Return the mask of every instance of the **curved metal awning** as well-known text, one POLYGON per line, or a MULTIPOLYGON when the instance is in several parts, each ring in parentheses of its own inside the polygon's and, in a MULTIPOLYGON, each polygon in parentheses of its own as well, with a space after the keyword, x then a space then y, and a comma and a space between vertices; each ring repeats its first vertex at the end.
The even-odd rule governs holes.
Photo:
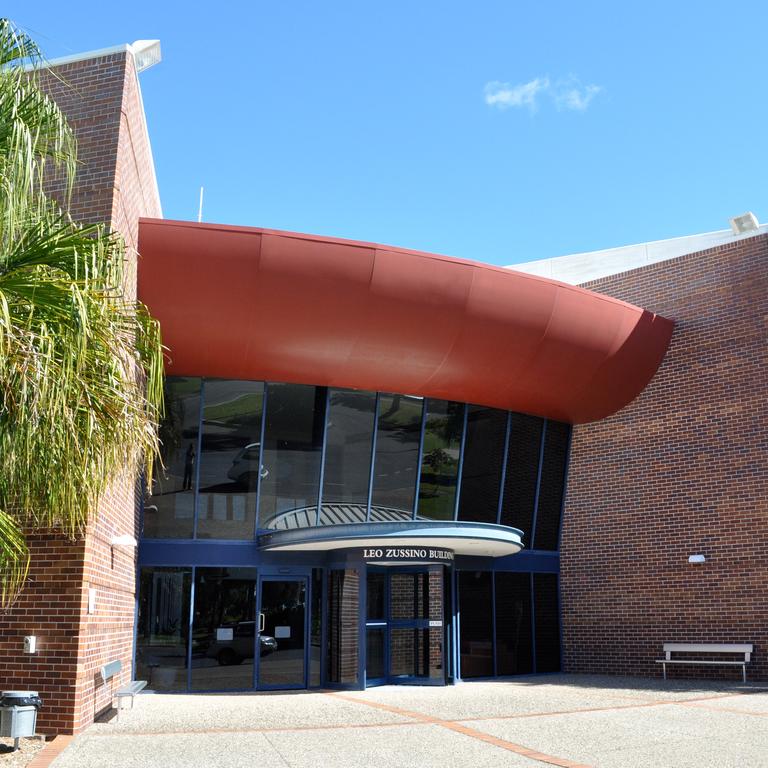
POLYGON ((440 521, 409 520, 411 521, 357 523, 277 530, 271 533, 264 533, 259 536, 260 549, 272 551, 324 551, 362 547, 436 547, 448 549, 459 555, 501 557, 517 553, 523 548, 521 531, 514 528, 492 524, 457 521, 446 522, 440 521))
POLYGON ((563 283, 486 264, 379 245, 253 228, 146 219, 139 220, 139 297, 161 323, 164 342, 171 351, 167 374, 273 381, 410 394, 489 406, 575 423, 606 418, 633 400, 650 381, 666 352, 674 326, 671 321, 631 304, 563 283))

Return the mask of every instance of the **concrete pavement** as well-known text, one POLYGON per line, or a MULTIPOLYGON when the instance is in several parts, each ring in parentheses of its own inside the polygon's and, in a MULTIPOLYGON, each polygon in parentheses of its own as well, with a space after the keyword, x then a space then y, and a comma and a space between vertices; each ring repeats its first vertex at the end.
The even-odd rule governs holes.
POLYGON ((391 686, 359 691, 216 695, 145 694, 137 698, 134 711, 124 711, 119 722, 97 723, 72 741, 52 764, 54 768, 139 767, 183 768, 196 766, 310 768, 390 768, 490 768, 495 766, 628 768, 649 766, 655 768, 765 768, 768 764, 768 686, 692 681, 672 681, 569 675, 556 675, 470 683, 442 688, 391 686))

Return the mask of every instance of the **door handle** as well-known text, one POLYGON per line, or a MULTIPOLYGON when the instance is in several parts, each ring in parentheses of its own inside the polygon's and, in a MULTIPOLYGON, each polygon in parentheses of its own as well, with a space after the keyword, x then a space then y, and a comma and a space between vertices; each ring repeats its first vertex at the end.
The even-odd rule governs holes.
POLYGON ((264 631, 265 627, 265 614, 260 612, 259 617, 259 631, 260 633, 264 631))

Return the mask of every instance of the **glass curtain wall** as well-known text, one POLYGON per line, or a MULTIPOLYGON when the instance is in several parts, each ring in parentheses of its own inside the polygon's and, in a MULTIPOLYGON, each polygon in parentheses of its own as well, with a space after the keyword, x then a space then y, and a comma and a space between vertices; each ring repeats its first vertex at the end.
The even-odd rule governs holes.
POLYGON ((427 519, 497 523, 521 529, 527 549, 557 551, 571 427, 567 424, 480 406, 409 396, 289 384, 190 378, 167 379, 167 412, 161 428, 163 462, 144 507, 144 538, 249 540, 261 529, 285 529, 318 525, 427 519))
POLYGON ((461 674, 462 678, 487 677, 492 676, 494 671, 493 654, 493 630, 492 573, 488 571, 460 571, 458 575, 460 641, 459 645, 461 674))
POLYGON ((326 388, 292 384, 270 383, 267 387, 267 409, 264 436, 263 465, 259 505, 259 528, 287 529, 317 525, 317 511, 327 392, 326 388))
POLYGON ((197 538, 250 539, 254 537, 255 525, 256 495, 261 462, 260 443, 264 385, 259 382, 220 380, 207 380, 204 384, 201 448, 199 478, 197 538))
POLYGON ((458 516, 460 520, 490 523, 496 523, 500 496, 507 425, 507 412, 478 406, 468 406, 466 433, 461 483, 461 490, 458 516))
POLYGON ((496 647, 497 675, 513 675, 533 672, 533 653, 531 619, 531 592, 530 573, 515 573, 499 572, 495 574, 496 647))
POLYGON ((536 529, 533 545, 536 549, 549 550, 557 550, 559 545, 559 536, 565 486, 565 477, 571 426, 563 423, 550 421, 546 423, 544 448, 541 469, 541 478, 536 521, 536 529))
POLYGON ((530 547, 532 536, 532 528, 536 504, 542 431, 544 423, 543 419, 522 414, 511 413, 510 429, 500 522, 501 524, 516 527, 523 531, 523 542, 526 547, 530 547))
POLYGON ((165 385, 166 412, 159 429, 162 464, 157 466, 153 480, 152 495, 145 501, 144 510, 143 535, 147 538, 192 538, 194 530, 196 477, 200 407, 201 378, 167 378, 165 385))
POLYGON ((331 390, 329 394, 328 418, 326 432, 326 444, 320 525, 366 522, 370 481, 376 399, 375 393, 344 390, 331 390))
POLYGON ((458 588, 461 677, 467 679, 496 675, 500 676, 533 673, 555 672, 560 670, 560 633, 558 579, 557 574, 541 573, 491 572, 460 571, 457 576, 458 588))
POLYGON ((370 520, 375 521, 409 519, 413 517, 417 475, 419 470, 419 446, 424 402, 422 398, 392 394, 381 394, 379 400, 371 513, 370 520))
POLYGON ((150 689, 161 691, 185 691, 187 687, 187 673, 191 582, 192 572, 190 568, 146 567, 141 569, 136 645, 136 679, 146 680, 150 689))
POLYGON ((450 520, 454 519, 459 463, 465 406, 461 403, 430 399, 426 403, 426 411, 420 481, 419 486, 418 517, 440 520, 450 520))

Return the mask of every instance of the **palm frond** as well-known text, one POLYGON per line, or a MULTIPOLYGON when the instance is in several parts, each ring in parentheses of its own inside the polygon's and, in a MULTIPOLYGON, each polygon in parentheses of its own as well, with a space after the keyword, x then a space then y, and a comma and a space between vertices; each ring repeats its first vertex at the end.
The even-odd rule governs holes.
POLYGON ((73 537, 83 532, 101 494, 118 475, 145 466, 151 480, 153 461, 158 452, 157 424, 162 412, 162 346, 159 326, 143 305, 126 297, 124 289, 124 248, 121 238, 100 226, 80 226, 44 192, 45 163, 51 161, 72 183, 76 158, 74 137, 57 105, 40 90, 36 70, 21 69, 19 63, 40 58, 35 45, 5 20, 0 20, 0 511, 0 607, 8 605, 22 584, 28 558, 19 532, 28 527, 58 528, 73 537))

